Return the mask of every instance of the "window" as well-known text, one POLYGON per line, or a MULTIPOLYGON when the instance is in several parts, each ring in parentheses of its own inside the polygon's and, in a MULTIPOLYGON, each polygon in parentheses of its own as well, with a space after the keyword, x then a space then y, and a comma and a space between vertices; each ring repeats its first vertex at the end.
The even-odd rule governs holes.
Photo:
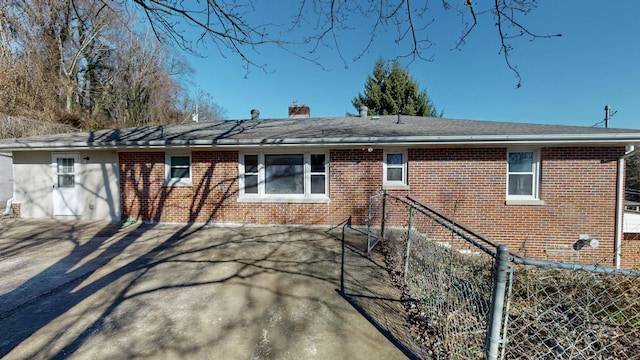
POLYGON ((398 151, 386 151, 384 154, 384 166, 383 173, 385 186, 399 186, 403 187, 407 185, 407 157, 406 152, 398 151))
POLYGON ((190 154, 166 154, 166 184, 171 185, 191 185, 191 158, 190 154))
POLYGON ((245 193, 250 194, 258 194, 258 155, 245 155, 244 160, 244 189, 245 193))
POLYGON ((310 159, 310 186, 311 194, 326 194, 326 154, 311 154, 310 159))
POLYGON ((265 194, 304 194, 304 154, 283 154, 271 155, 264 155, 265 189, 265 194))
POLYGON ((326 198, 328 190, 327 161, 327 155, 323 153, 261 153, 257 154, 240 154, 241 197, 271 199, 291 199, 326 198))
POLYGON ((75 177, 74 162, 74 158, 57 158, 57 175, 58 179, 57 186, 60 188, 75 188, 75 177))
POLYGON ((539 169, 540 167, 538 158, 539 156, 537 151, 517 150, 519 151, 508 151, 507 156, 507 199, 516 200, 535 200, 539 198, 539 169))

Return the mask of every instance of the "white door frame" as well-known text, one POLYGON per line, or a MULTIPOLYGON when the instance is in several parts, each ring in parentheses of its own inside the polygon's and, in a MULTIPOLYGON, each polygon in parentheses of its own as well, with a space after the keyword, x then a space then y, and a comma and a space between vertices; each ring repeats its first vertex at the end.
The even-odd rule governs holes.
POLYGON ((79 153, 52 153, 52 164, 51 162, 53 183, 52 189, 53 215, 73 216, 82 217, 83 203, 81 193, 81 181, 80 174, 81 162, 79 153), (72 159, 71 168, 63 169, 59 172, 58 159, 72 159), (73 182, 73 186, 69 186, 69 181, 73 182), (61 183, 66 180, 68 183, 61 183))

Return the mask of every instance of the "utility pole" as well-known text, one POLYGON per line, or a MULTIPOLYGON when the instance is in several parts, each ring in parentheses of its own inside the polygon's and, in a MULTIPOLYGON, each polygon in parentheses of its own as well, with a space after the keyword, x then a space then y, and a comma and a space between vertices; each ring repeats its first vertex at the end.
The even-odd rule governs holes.
POLYGON ((617 111, 612 111, 611 107, 609 105, 605 105, 605 109, 604 107, 605 113, 605 128, 609 128, 609 122, 611 117, 613 117, 617 111))

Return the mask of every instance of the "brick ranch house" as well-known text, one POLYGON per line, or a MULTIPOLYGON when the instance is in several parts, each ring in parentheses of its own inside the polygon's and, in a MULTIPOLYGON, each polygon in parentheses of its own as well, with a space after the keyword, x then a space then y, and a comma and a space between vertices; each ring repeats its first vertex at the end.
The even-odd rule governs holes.
POLYGON ((250 120, 213 122, 120 129, 5 140, 0 141, 0 151, 12 151, 15 186, 11 209, 23 218, 135 219, 150 222, 335 225, 350 217, 355 225, 366 225, 369 196, 383 189, 402 197, 409 194, 449 215, 453 214, 466 225, 515 250, 525 248, 528 257, 548 258, 547 249, 567 247, 586 234, 600 242, 599 248, 583 248, 581 261, 611 259, 607 265, 626 267, 640 262, 640 255, 626 256, 623 231, 624 160, 640 142, 640 130, 632 130, 446 119, 403 116, 311 118, 307 109, 297 109, 284 119, 262 120, 254 112, 250 120))

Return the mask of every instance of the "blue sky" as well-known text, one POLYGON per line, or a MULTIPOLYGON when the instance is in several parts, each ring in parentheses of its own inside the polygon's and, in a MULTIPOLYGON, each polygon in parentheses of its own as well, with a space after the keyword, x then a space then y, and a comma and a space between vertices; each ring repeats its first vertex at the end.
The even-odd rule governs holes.
MULTIPOLYGON (((541 1, 536 9, 521 20, 529 30, 538 33, 562 33, 560 38, 515 41, 511 59, 522 75, 522 88, 516 89, 517 79, 507 67, 499 50, 499 40, 491 18, 485 17, 460 50, 451 50, 462 28, 460 18, 442 10, 438 2, 432 2, 433 16, 437 19, 429 28, 429 38, 436 44, 424 54, 434 57, 432 62, 399 60, 426 91, 438 109, 448 118, 591 126, 602 121, 605 115, 604 106, 608 103, 616 113, 611 119, 610 127, 640 129, 640 42, 637 18, 640 13, 640 2, 628 0, 615 2, 570 0, 566 1, 541 1)), ((350 100, 364 89, 364 83, 378 58, 392 59, 407 50, 393 42, 393 32, 376 34, 376 40, 361 59, 352 61, 367 40, 368 25, 356 17, 350 19, 354 30, 340 33, 341 48, 347 67, 334 52, 323 48, 316 56, 326 69, 273 47, 258 48, 259 52, 249 52, 257 62, 266 64, 267 72, 254 68, 248 74, 237 56, 228 52, 222 54, 213 46, 200 50, 207 58, 187 58, 196 71, 192 85, 211 93, 218 104, 225 108, 229 119, 247 119, 252 108, 260 109, 262 119, 287 117, 287 108, 293 101, 310 106, 312 116, 344 116, 346 112, 355 112, 350 100)), ((284 4, 259 10, 262 20, 287 22, 288 9, 284 4)))

